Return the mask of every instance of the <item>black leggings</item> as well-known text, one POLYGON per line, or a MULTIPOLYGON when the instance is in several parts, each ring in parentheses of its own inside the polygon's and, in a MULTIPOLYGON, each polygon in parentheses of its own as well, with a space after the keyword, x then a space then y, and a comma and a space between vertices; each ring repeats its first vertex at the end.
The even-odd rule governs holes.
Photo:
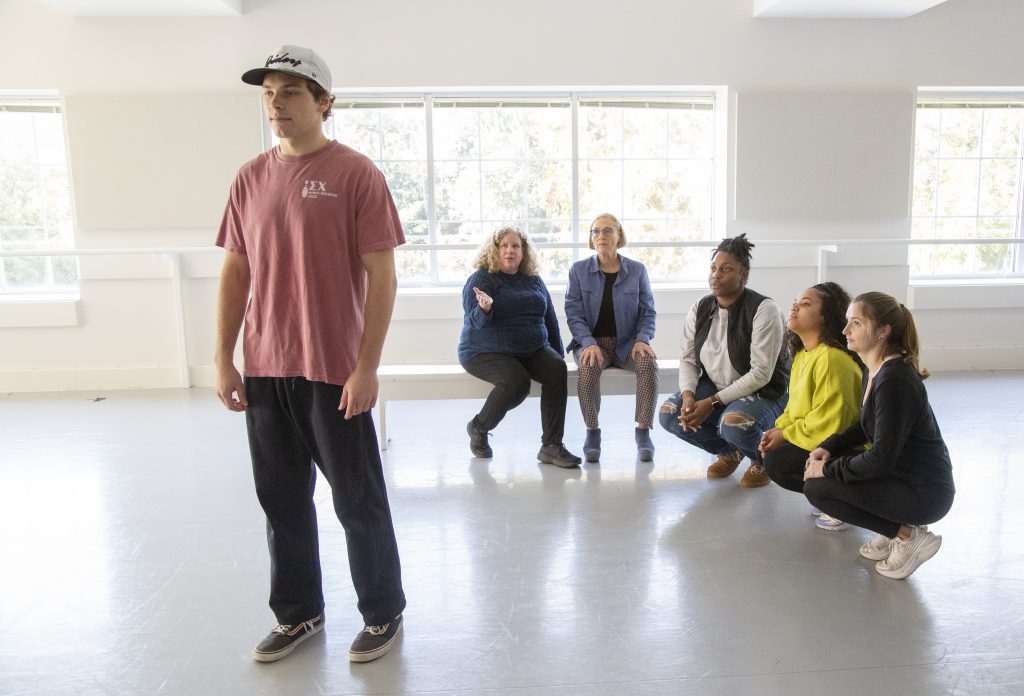
POLYGON ((896 536, 902 524, 917 525, 931 524, 943 518, 952 505, 953 493, 942 487, 920 489, 913 487, 904 480, 888 477, 850 483, 844 483, 832 478, 816 478, 805 481, 804 492, 808 500, 821 511, 835 518, 891 538, 896 536))
POLYGON ((805 465, 809 456, 809 452, 787 441, 784 441, 764 455, 763 464, 772 480, 780 486, 789 490, 800 493, 804 492, 804 477, 805 465))

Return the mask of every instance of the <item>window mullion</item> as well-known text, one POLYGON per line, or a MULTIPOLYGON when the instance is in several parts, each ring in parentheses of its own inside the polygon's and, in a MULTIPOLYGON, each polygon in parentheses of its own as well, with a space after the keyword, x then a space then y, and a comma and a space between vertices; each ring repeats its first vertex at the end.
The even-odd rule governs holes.
MULTIPOLYGON (((431 94, 425 94, 424 99, 426 138, 426 174, 427 178, 426 185, 428 236, 429 244, 437 244, 439 238, 437 226, 436 207, 433 123, 433 98, 431 94)), ((436 285, 439 281, 438 253, 435 249, 428 252, 429 262, 428 273, 432 283, 436 285)))
MULTIPOLYGON (((580 185, 579 146, 579 93, 571 92, 569 96, 571 117, 571 156, 572 160, 571 169, 572 186, 571 209, 571 221, 570 238, 574 244, 580 244, 580 203, 579 199, 580 185)), ((572 263, 580 259, 581 249, 577 246, 572 249, 571 258, 572 263)))
MULTIPOLYGON (((1019 148, 1017 160, 1018 166, 1017 178, 1018 182, 1017 191, 1017 214, 1015 223, 1014 235, 1016 239, 1024 239, 1024 118, 1022 118, 1019 139, 1018 137, 1019 148)), ((1011 266, 1012 272, 1020 273, 1024 272, 1024 251, 1019 244, 1013 244, 1011 248, 1011 266)))

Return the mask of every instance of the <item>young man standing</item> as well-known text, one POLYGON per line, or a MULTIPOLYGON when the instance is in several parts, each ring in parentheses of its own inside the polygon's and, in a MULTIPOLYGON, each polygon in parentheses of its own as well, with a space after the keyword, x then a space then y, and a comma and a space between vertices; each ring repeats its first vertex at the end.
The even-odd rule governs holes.
POLYGON ((245 413, 257 497, 266 515, 271 565, 270 605, 279 624, 253 650, 254 659, 268 663, 289 655, 298 644, 322 630, 325 621, 314 494, 317 466, 330 484, 335 511, 345 530, 351 575, 365 626, 350 647, 351 661, 373 661, 388 652, 401 628, 405 603, 398 552, 371 412, 379 391, 376 372, 393 307, 397 283, 393 249, 405 241, 398 214, 383 176, 368 158, 325 136, 321 127, 332 105, 330 72, 322 59, 310 49, 285 45, 269 56, 264 66, 244 73, 242 81, 263 87, 263 105, 280 145, 244 164, 235 178, 216 242, 226 250, 219 288, 216 349, 217 395, 228 409, 245 413), (233 363, 233 351, 243 323, 244 380, 233 363))

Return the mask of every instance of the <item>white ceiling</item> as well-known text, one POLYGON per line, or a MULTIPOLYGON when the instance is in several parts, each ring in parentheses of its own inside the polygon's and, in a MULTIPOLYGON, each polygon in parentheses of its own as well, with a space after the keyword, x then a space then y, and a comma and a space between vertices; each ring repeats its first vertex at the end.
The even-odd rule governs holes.
POLYGON ((243 13, 242 0, 36 0, 41 3, 50 6, 74 16, 209 16, 238 16, 243 13))
MULTIPOLYGON (((753 14, 755 18, 789 19, 800 18, 864 19, 895 19, 908 17, 940 4, 947 0, 753 0, 753 14)), ((237 16, 243 14, 243 0, 36 0, 74 16, 237 16)))
POLYGON ((896 19, 908 17, 945 2, 947 0, 753 0, 753 17, 758 18, 820 18, 843 19, 896 19))

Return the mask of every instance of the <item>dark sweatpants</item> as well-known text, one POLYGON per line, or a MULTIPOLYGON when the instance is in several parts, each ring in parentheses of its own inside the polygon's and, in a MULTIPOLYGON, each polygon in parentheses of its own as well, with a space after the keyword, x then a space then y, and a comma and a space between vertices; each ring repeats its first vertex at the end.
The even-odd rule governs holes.
POLYGON ((245 378, 248 403, 246 416, 256 493, 266 515, 271 565, 270 606, 280 624, 296 624, 318 615, 324 609, 316 512, 313 501, 317 466, 330 484, 335 511, 345 530, 350 570, 360 612, 366 625, 384 625, 404 610, 406 602, 401 581, 400 562, 372 417, 368 412, 346 421, 338 408, 342 387, 300 378, 245 378))

